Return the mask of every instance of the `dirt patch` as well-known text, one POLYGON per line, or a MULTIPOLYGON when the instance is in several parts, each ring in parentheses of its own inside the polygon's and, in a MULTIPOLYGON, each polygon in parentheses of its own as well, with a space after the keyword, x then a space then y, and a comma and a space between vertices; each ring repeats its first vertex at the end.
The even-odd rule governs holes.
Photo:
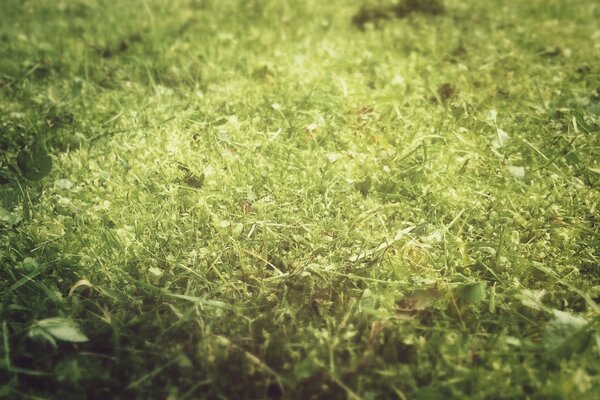
POLYGON ((414 13, 426 15, 440 15, 445 14, 446 10, 442 0, 404 0, 396 4, 391 4, 363 5, 356 14, 352 17, 352 23, 360 29, 363 30, 366 24, 371 23, 377 26, 384 20, 395 19, 402 19, 407 17, 414 13))
POLYGON ((442 0, 406 0, 395 6, 394 11, 398 18, 404 18, 408 16, 413 13, 419 13, 427 15, 440 15, 445 13, 445 8, 442 0))
POLYGON ((436 103, 445 104, 450 100, 456 96, 458 92, 457 88, 451 83, 445 83, 438 86, 436 91, 436 95, 432 96, 430 99, 432 103, 436 103))
POLYGON ((142 36, 138 34, 134 34, 126 38, 121 40, 114 46, 99 47, 95 47, 96 52, 103 58, 112 58, 129 50, 130 44, 142 42, 142 36))

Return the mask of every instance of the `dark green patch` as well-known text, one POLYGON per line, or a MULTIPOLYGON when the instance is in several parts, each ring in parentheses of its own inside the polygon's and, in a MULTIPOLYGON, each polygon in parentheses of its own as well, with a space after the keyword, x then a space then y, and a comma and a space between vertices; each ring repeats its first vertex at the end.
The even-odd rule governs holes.
POLYGON ((18 154, 17 161, 18 168, 23 176, 27 179, 33 181, 39 181, 49 174, 52 168, 52 159, 41 144, 35 144, 29 149, 24 149, 18 154))

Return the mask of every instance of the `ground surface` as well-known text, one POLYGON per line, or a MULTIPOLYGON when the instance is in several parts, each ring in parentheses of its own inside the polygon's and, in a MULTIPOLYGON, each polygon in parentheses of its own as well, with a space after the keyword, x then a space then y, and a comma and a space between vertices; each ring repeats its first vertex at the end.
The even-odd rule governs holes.
POLYGON ((413 399, 469 398, 592 399, 600 394, 600 192, 600 5, 593 0, 459 1, 389 4, 349 1, 192 1, 1 0, 0 11, 0 398, 169 398, 413 399))

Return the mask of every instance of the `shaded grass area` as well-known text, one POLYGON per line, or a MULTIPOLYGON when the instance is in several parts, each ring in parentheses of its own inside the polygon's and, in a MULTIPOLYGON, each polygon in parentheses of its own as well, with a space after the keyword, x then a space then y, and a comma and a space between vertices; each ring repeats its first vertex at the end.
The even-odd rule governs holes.
POLYGON ((600 52, 599 5, 592 1, 444 1, 442 13, 414 12, 356 23, 360 11, 407 7, 414 2, 392 3, 239 1, 6 1, 0 3, 0 284, 1 296, 0 395, 5 397, 98 398, 437 398, 596 398, 598 394, 599 202, 600 52), (34 183, 25 179, 17 155, 41 146, 53 156, 51 174, 34 183))

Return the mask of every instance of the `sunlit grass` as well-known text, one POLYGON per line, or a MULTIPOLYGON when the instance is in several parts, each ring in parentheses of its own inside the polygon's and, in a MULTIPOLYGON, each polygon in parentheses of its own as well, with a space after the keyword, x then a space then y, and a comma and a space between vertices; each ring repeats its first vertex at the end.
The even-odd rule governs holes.
POLYGON ((596 398, 600 390, 598 353, 599 227, 600 31, 596 23, 600 10, 594 1, 446 1, 438 11, 396 12, 392 2, 354 2, 202 1, 3 1, 0 5, 0 287, 1 295, 0 396, 15 397, 250 398, 419 398, 596 398), (53 158, 50 172, 40 160, 47 152, 53 158), (370 11, 356 24, 361 9, 370 11))

